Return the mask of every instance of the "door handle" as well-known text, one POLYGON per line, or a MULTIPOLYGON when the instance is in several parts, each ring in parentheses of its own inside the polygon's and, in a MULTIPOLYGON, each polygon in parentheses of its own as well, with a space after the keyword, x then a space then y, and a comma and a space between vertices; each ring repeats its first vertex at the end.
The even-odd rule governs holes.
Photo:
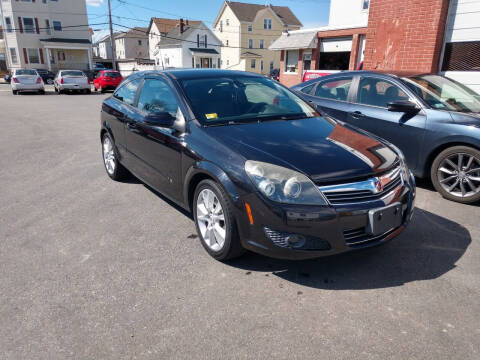
POLYGON ((358 111, 353 111, 355 112, 350 113, 353 118, 357 119, 361 118, 365 116, 362 112, 358 111))
POLYGON ((126 125, 128 129, 132 131, 136 131, 138 128, 136 123, 134 122, 127 122, 126 125))

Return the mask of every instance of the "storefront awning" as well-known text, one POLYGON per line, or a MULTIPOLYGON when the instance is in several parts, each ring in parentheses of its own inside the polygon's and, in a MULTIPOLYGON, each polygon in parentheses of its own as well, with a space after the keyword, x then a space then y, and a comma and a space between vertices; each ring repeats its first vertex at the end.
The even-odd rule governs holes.
POLYGON ((316 48, 317 40, 317 31, 308 31, 310 32, 302 31, 293 31, 288 33, 284 33, 276 40, 269 46, 269 50, 278 50, 301 49, 305 49, 316 48))

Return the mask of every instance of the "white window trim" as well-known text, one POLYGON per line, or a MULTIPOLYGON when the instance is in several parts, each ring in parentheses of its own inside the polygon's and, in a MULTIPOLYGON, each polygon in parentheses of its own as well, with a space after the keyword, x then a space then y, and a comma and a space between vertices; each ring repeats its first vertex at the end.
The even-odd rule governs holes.
POLYGON ((30 34, 34 34, 36 33, 35 20, 33 17, 22 17, 23 32, 26 33, 30 34), (27 31, 27 27, 25 23, 25 19, 31 19, 32 21, 32 32, 27 31))
POLYGON ((41 62, 40 53, 38 48, 27 48, 26 51, 27 51, 28 63, 31 64, 41 64, 41 62), (30 55, 29 50, 36 50, 38 58, 38 62, 32 62, 30 58, 30 55))
POLYGON ((19 62, 19 55, 17 49, 18 48, 12 47, 10 48, 9 49, 9 53, 8 55, 10 56, 10 60, 12 64, 18 64, 19 62), (12 49, 14 50, 15 54, 16 61, 14 63, 13 60, 12 53, 12 49))
POLYGON ((254 47, 254 39, 248 39, 248 47, 249 49, 253 49, 254 47), (252 43, 252 47, 250 47, 250 42, 252 43))
POLYGON ((265 18, 264 21, 264 30, 272 30, 273 24, 273 22, 271 18, 265 18), (265 26, 266 24, 266 28, 265 26))

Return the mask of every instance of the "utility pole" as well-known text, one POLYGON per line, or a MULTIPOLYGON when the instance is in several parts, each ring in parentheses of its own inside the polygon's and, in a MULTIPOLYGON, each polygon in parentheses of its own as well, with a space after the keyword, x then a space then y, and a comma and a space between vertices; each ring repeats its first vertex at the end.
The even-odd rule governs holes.
POLYGON ((115 48, 115 40, 113 34, 112 18, 111 9, 111 0, 108 0, 109 23, 110 33, 111 50, 112 56, 112 70, 116 70, 115 57, 116 57, 115 48))

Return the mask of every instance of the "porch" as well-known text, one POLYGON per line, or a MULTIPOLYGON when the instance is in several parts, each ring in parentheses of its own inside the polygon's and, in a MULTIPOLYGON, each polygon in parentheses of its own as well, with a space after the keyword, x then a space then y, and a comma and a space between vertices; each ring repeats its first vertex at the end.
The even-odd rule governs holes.
POLYGON ((189 48, 192 56, 192 68, 215 68, 220 67, 220 55, 217 50, 213 49, 203 48, 189 48))
POLYGON ((53 72, 64 69, 87 70, 93 69, 92 55, 91 42, 87 39, 43 39, 41 41, 44 47, 48 69, 53 72))

